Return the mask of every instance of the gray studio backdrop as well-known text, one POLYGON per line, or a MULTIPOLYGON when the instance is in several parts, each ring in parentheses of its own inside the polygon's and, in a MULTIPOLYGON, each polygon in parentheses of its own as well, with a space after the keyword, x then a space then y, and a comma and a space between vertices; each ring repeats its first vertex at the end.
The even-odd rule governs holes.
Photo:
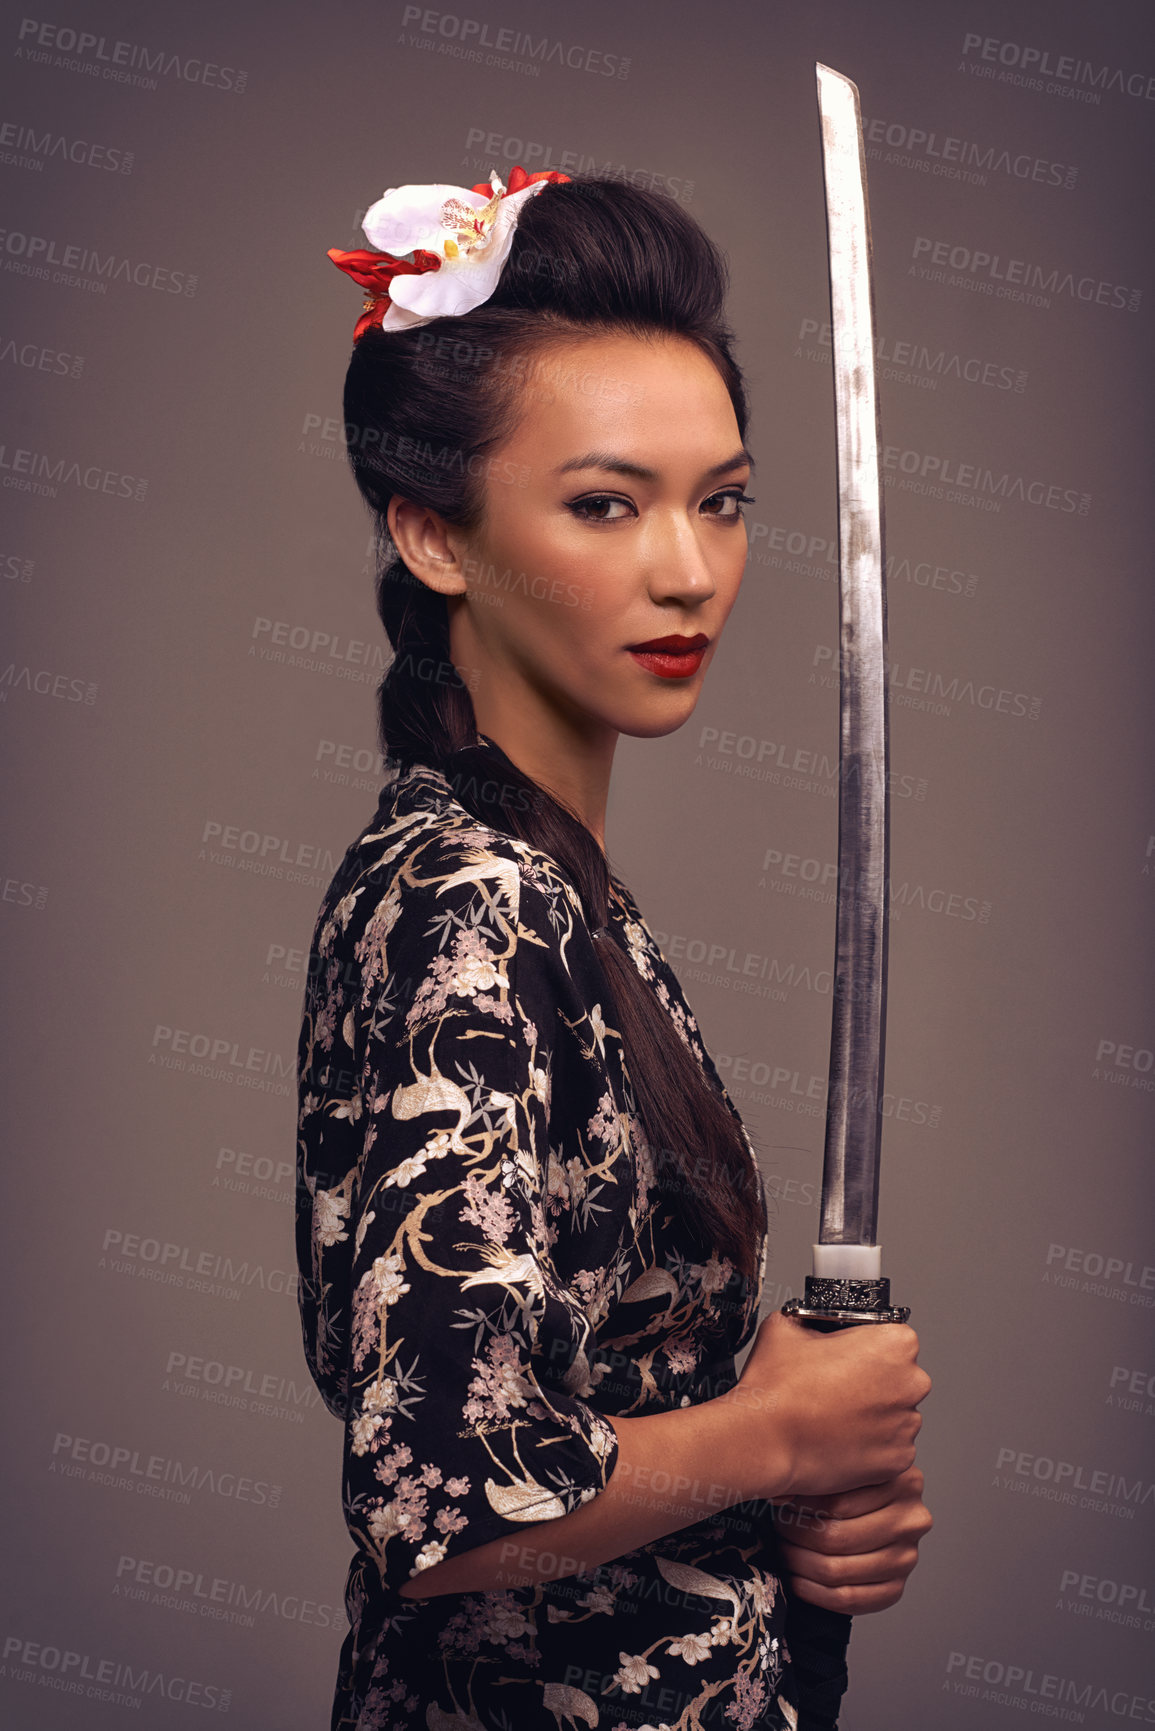
POLYGON ((837 762, 835 492, 824 220, 812 62, 844 69, 862 89, 873 206, 890 562, 893 808, 891 993, 881 1236, 897 1299, 911 1304, 934 1383, 920 1449, 937 1526, 901 1605, 856 1625, 847 1731, 1155 1723, 1152 1578, 1155 1253, 1146 1205, 1155 1063, 1146 938, 1155 879, 1155 814, 1149 784, 1151 181, 1155 62, 1150 6, 966 0, 792 3, 486 0, 459 13, 405 4, 77 4, 1 25, 3 641, 0 669, 8 819, 0 871, 9 1009, 5 1489, 11 1493, 0 1715, 6 1728, 191 1727, 218 1713, 249 1731, 311 1731, 328 1724, 348 1548, 339 1508, 339 1426, 317 1405, 299 1345, 291 1229, 295 1048, 311 922, 334 865, 377 803, 374 690, 386 657, 373 606, 367 523, 345 467, 339 397, 360 297, 324 251, 358 245, 362 211, 391 184, 485 179, 492 167, 606 168, 681 200, 731 256, 733 319, 753 388, 756 472, 746 584, 692 721, 664 741, 621 744, 607 844, 679 973, 759 1149, 775 1204, 766 1308, 799 1289, 815 1233, 830 1006, 837 762))

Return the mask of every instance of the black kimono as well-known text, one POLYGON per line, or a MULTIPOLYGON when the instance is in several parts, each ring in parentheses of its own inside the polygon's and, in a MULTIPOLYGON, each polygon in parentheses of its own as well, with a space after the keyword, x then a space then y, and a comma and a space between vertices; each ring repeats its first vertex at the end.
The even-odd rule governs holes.
MULTIPOLYGON (((356 1547, 345 1594, 351 1627, 341 1652, 332 1731, 536 1731, 784 1728, 795 1724, 794 1683, 783 1638, 785 1607, 768 1504, 732 1505, 603 1565, 532 1586, 405 1600, 397 1589, 440 1559, 569 1513, 606 1487, 619 1447, 607 1415, 640 1415, 703 1401, 735 1384, 734 1354, 754 1334, 765 1273, 765 1241, 756 1283, 714 1254, 701 1263, 663 1206, 593 943, 575 890, 550 855, 480 823, 455 799, 444 775, 419 763, 385 785, 376 815, 339 866, 316 921, 299 1052, 298 1255, 305 1354, 328 1408, 344 1422, 344 1513, 356 1547)), ((718 1081, 681 988, 628 892, 614 879, 610 921, 696 1059, 718 1081)))

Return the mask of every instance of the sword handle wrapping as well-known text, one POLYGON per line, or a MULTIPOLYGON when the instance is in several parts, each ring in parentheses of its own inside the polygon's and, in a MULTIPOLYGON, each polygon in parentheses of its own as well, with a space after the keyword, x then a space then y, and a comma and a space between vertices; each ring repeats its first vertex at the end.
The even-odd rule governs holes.
POLYGON ((796 1731, 837 1731, 842 1700, 848 1685, 847 1650, 851 1632, 851 1617, 791 1596, 788 1600, 786 1630, 799 1704, 799 1714, 796 1731))
MULTIPOLYGON (((848 1681, 846 1654, 851 1629, 851 1618, 788 1595, 786 1630, 800 1701, 797 1731, 838 1731, 839 1712, 848 1681)), ((787 1300, 781 1311, 824 1333, 869 1323, 906 1322, 911 1312, 908 1306, 890 1306, 890 1281, 884 1277, 872 1279, 833 1278, 807 1275, 804 1297, 787 1300)))

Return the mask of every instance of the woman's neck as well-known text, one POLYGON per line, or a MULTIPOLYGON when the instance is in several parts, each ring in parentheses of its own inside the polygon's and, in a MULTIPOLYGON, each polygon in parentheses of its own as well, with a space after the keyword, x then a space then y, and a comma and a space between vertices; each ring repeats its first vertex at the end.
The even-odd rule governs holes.
POLYGON ((620 733, 616 727, 561 695, 536 660, 489 645, 477 627, 471 608, 460 595, 451 595, 448 608, 450 658, 457 669, 468 671, 476 729, 497 744, 516 767, 573 811, 605 851, 605 823, 613 759, 620 733))
POLYGON ((595 745, 583 739, 578 750, 560 735, 540 733, 529 739, 520 728, 515 731, 501 721, 478 722, 479 733, 498 748, 516 767, 573 811, 605 851, 605 822, 614 751, 619 736, 615 733, 595 745))

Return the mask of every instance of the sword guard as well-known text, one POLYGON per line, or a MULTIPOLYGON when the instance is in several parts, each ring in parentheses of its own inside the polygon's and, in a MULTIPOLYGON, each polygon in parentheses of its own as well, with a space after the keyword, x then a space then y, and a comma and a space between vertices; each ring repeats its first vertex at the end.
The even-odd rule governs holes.
POLYGON ((782 1307, 783 1313, 826 1331, 863 1324, 906 1323, 910 1315, 910 1307, 890 1305, 890 1284, 888 1278, 866 1279, 840 1279, 810 1275, 806 1277, 804 1298, 791 1298, 782 1307))

